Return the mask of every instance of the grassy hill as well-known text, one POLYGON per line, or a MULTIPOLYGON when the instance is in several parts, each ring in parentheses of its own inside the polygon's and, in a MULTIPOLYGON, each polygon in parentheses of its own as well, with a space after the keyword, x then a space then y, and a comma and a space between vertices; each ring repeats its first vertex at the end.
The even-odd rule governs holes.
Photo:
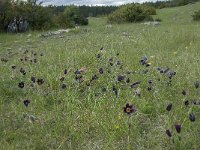
POLYGON ((191 16, 195 13, 193 12, 199 10, 200 6, 200 2, 197 3, 191 4, 183 6, 177 7, 168 8, 162 9, 157 10, 157 14, 158 14, 156 17, 162 18, 163 22, 166 22, 170 24, 176 23, 174 24, 188 24, 186 23, 190 24, 192 20, 192 17, 191 16))
POLYGON ((150 150, 171 149, 200 149, 198 138, 200 131, 200 112, 199 108, 200 100, 200 89, 194 87, 194 82, 200 81, 200 75, 199 60, 200 34, 199 22, 193 22, 191 15, 195 10, 199 9, 200 3, 180 7, 161 9, 155 18, 162 18, 162 23, 157 26, 139 24, 124 24, 108 26, 105 18, 90 18, 89 26, 73 29, 69 32, 58 35, 41 32, 32 32, 21 34, 0 34, 0 41, 0 124, 0 149, 58 149, 79 149, 83 150, 96 149, 110 150, 115 149, 146 149, 150 150), (127 103, 135 105, 137 111, 130 116, 122 112, 127 103), (148 59, 148 67, 139 63, 145 55, 148 59), (174 125, 181 125, 181 132, 177 133, 174 125), (191 122, 190 114, 195 115, 195 122, 191 122), (166 130, 170 131, 173 136, 167 137, 166 130), (101 67, 104 73, 98 72, 101 67), (172 109, 168 112, 169 108, 172 103, 172 109), (171 80, 168 76, 173 73, 171 80), (135 85, 138 80, 141 84, 135 85))

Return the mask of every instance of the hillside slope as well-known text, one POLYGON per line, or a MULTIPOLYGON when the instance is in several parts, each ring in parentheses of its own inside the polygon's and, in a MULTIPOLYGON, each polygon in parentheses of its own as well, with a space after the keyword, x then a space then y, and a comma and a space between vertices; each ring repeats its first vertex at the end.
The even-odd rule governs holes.
POLYGON ((162 19, 163 22, 168 23, 173 23, 177 24, 176 23, 180 24, 181 22, 181 24, 190 23, 192 19, 192 14, 193 16, 194 12, 200 9, 200 2, 197 3, 191 4, 190 4, 183 6, 176 7, 170 8, 158 9, 157 11, 157 15, 154 16, 154 18, 158 18, 162 19))

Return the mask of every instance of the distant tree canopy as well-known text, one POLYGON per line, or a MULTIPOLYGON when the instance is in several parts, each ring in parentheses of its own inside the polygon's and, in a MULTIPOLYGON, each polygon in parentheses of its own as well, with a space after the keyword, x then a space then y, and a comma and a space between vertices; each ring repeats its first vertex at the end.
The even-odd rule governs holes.
POLYGON ((117 9, 118 9, 118 6, 79 6, 80 12, 86 17, 95 17, 105 15, 107 15, 113 12, 117 9))
POLYGON ((149 6, 137 4, 132 4, 122 5, 121 7, 108 16, 108 21, 112 23, 113 22, 119 23, 128 22, 138 22, 152 20, 154 19, 150 16, 156 14, 156 12, 155 8, 149 6))
POLYGON ((160 9, 168 7, 174 7, 186 5, 190 3, 196 3, 194 2, 200 1, 200 0, 169 0, 165 1, 161 1, 151 2, 146 2, 142 4, 145 5, 152 6, 152 7, 160 9))
POLYGON ((74 27, 76 25, 87 25, 88 23, 88 19, 82 15, 78 7, 73 5, 71 5, 66 7, 65 7, 64 11, 59 13, 57 20, 58 20, 58 24, 62 26, 63 27, 74 27))
MULTIPOLYGON (((95 17, 105 15, 107 15, 114 11, 119 7, 117 6, 88 6, 84 5, 82 6, 78 6, 78 8, 82 16, 83 15, 85 17, 95 17)), ((69 6, 53 6, 54 8, 54 12, 58 13, 63 12, 64 12, 65 8, 69 6)))

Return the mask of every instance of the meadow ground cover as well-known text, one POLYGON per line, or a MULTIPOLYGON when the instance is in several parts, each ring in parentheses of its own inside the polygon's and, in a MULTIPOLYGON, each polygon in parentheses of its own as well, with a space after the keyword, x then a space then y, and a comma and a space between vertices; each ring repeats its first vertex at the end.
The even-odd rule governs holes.
POLYGON ((158 10, 155 18, 163 19, 160 26, 149 26, 142 24, 120 24, 107 27, 106 18, 89 18, 89 26, 74 29, 60 37, 55 35, 47 37, 40 37, 40 32, 34 32, 19 34, 0 34, 0 40, 0 124, 0 149, 107 149, 150 149, 154 150, 167 149, 200 149, 198 138, 200 134, 200 97, 199 85, 200 79, 199 57, 200 53, 200 26, 199 22, 193 22, 190 14, 200 7, 200 2, 181 7, 158 10))

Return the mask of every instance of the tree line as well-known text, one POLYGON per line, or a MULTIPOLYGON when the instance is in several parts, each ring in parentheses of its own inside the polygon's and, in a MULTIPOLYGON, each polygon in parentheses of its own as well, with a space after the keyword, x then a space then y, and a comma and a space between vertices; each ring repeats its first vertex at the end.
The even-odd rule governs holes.
POLYGON ((150 2, 144 2, 143 5, 146 5, 151 6, 155 8, 160 9, 164 8, 171 7, 183 6, 188 4, 193 3, 200 1, 200 0, 170 0, 166 1, 162 1, 150 2))
MULTIPOLYGON (((111 13, 119 8, 118 6, 89 6, 83 5, 81 6, 77 6, 79 10, 84 17, 95 17, 107 15, 111 13)), ((66 7, 67 7, 69 6, 65 6, 61 5, 63 6, 51 6, 53 7, 55 12, 58 13, 63 12, 66 7)))

